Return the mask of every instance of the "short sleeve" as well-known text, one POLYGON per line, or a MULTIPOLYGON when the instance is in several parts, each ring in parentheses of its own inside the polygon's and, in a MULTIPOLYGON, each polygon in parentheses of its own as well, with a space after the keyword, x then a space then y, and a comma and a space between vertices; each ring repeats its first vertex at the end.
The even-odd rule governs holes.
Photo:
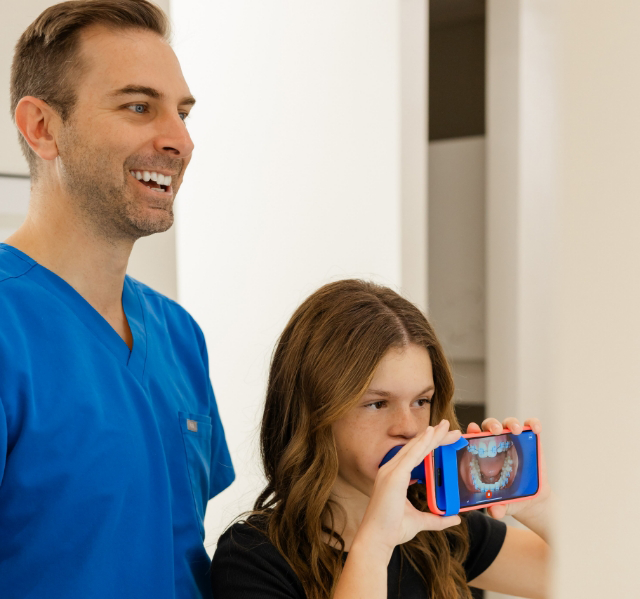
POLYGON ((502 547, 506 534, 507 526, 502 522, 492 518, 478 510, 474 510, 463 514, 468 525, 470 542, 470 547, 468 555, 463 565, 467 576, 467 581, 471 581, 487 569, 496 558, 502 547))
POLYGON ((209 496, 210 500, 228 487, 235 480, 235 474, 226 440, 223 426, 219 415, 217 403, 210 379, 208 353, 202 332, 198 329, 200 335, 201 353, 205 368, 207 378, 206 382, 210 415, 212 427, 209 496))
POLYGON ((305 599, 305 593, 299 580, 285 559, 263 533, 244 523, 236 523, 221 536, 212 560, 211 573, 212 588, 215 599, 305 599))

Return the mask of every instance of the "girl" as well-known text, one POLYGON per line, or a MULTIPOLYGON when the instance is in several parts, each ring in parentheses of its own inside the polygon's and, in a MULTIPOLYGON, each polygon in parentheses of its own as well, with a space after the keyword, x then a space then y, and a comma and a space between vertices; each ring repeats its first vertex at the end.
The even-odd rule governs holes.
MULTIPOLYGON (((286 326, 273 355, 261 431, 261 452, 267 483, 249 516, 226 531, 219 540, 211 571, 215 599, 307 599, 471 598, 469 585, 527 597, 545 597, 550 493, 543 464, 540 494, 532 500, 488 508, 495 519, 510 513, 529 529, 514 529, 475 510, 459 516, 441 517, 427 512, 424 486, 410 479, 411 470, 437 446, 454 442, 461 436, 452 404, 453 380, 444 353, 428 321, 416 307, 388 288, 357 280, 344 280, 324 286, 305 301, 286 326), (378 468, 387 451, 398 445, 404 446, 390 462, 378 468)), ((519 435, 523 428, 514 417, 501 423, 491 418, 484 421, 482 429, 495 433, 504 427, 519 435)), ((540 423, 533 418, 525 423, 540 433, 540 423)), ((470 424, 467 432, 480 432, 479 425, 470 424)))

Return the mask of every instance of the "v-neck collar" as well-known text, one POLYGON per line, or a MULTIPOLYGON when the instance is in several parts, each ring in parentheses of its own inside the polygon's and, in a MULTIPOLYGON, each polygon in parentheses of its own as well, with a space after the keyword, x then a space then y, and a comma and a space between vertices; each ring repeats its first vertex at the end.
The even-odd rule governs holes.
POLYGON ((63 279, 16 248, 0 242, 0 248, 5 249, 33 266, 30 270, 28 276, 48 291, 59 297, 76 316, 113 354, 117 360, 125 367, 141 382, 144 375, 147 351, 146 329, 144 315, 138 290, 133 280, 126 274, 122 294, 122 304, 133 338, 133 346, 132 350, 109 323, 76 290, 63 279))

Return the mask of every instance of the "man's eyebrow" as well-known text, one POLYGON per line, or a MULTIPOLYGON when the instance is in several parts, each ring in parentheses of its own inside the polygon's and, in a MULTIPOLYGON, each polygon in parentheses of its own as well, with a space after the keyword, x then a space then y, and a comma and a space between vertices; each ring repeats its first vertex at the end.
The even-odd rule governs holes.
MULTIPOLYGON (((113 91, 108 96, 113 97, 123 95, 145 95, 155 99, 164 99, 164 94, 154 88, 138 85, 128 85, 120 89, 113 91)), ((179 101, 178 105, 183 106, 192 106, 197 102, 193 96, 187 96, 179 101)))

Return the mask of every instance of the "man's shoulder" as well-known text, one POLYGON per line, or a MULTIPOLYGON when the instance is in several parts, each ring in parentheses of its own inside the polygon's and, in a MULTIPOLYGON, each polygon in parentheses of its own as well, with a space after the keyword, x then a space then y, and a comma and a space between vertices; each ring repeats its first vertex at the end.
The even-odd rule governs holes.
MULTIPOLYGON (((33 260, 28 259, 14 250, 9 246, 5 244, 0 244, 0 285, 19 278, 29 272, 36 264, 33 260)), ((7 285, 0 287, 3 292, 7 285)))
POLYGON ((26 300, 41 293, 41 288, 28 276, 37 263, 8 246, 0 243, 0 312, 6 317, 0 320, 1 328, 6 330, 12 323, 16 324, 23 316, 28 318, 33 315, 31 304, 26 300))

